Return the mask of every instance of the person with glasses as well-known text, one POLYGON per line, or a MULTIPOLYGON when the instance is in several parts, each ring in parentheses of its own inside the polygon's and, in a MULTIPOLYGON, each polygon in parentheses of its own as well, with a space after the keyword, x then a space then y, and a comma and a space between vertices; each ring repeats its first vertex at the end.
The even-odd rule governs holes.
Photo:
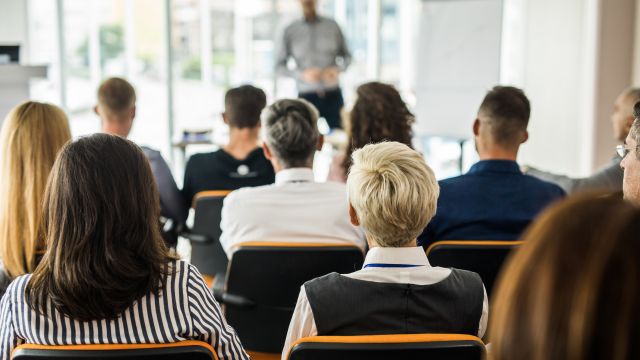
MULTIPOLYGON (((561 187, 568 193, 573 193, 586 190, 600 190, 614 192, 620 192, 622 189, 623 172, 620 167, 621 157, 616 154, 608 164, 592 175, 584 178, 571 178, 567 176, 555 174, 539 170, 535 168, 527 166, 523 167, 523 171, 527 174, 537 177, 543 180, 555 183, 561 187)), ((614 135, 617 141, 623 142, 627 136, 634 120, 633 113, 633 107, 636 102, 640 101, 640 88, 630 88, 623 91, 616 99, 614 105, 614 109, 611 119, 614 135)))
POLYGON ((640 144, 640 102, 637 102, 634 107, 634 117, 635 119, 625 140, 625 145, 621 145, 617 147, 617 152, 622 158, 620 166, 623 170, 623 174, 622 189, 624 198, 629 201, 640 206, 640 144))

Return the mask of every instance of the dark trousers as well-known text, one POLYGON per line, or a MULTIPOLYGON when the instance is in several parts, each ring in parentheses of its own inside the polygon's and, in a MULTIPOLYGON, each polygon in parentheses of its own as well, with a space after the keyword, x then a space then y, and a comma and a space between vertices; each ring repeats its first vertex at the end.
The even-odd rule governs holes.
POLYGON ((324 117, 331 129, 342 128, 342 124, 340 114, 340 112, 344 104, 342 93, 340 88, 328 91, 321 93, 311 92, 313 93, 300 93, 299 97, 308 101, 314 105, 318 110, 321 117, 324 117))

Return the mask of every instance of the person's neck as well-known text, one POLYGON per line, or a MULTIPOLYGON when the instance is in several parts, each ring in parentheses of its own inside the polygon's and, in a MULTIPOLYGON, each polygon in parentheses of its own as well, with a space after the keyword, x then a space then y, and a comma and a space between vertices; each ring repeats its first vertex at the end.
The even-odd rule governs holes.
MULTIPOLYGON (((413 240, 406 243, 401 246, 396 247, 398 248, 412 248, 417 246, 417 239, 413 239, 413 240)), ((378 247, 382 247, 373 240, 371 239, 367 236, 366 238, 369 249, 377 248, 378 247)))
POLYGON ((224 151, 228 153, 235 158, 239 160, 245 159, 250 153, 256 149, 259 145, 258 136, 259 138, 259 128, 230 128, 229 139, 228 144, 223 147, 224 151))
POLYGON ((317 20, 318 16, 316 11, 315 10, 313 11, 304 12, 303 14, 306 21, 313 21, 317 20))
POLYGON ((303 165, 297 166, 291 166, 285 167, 281 165, 279 161, 278 161, 274 159, 273 158, 271 162, 273 167, 276 174, 280 172, 285 170, 296 169, 306 169, 313 170, 313 160, 309 163, 303 165))
POLYGON ((114 135, 124 138, 127 138, 129 134, 130 133, 118 125, 110 124, 107 121, 103 122, 102 132, 107 134, 114 135))
POLYGON ((516 161, 518 152, 518 150, 510 150, 495 146, 491 147, 487 147, 486 149, 478 149, 478 153, 480 160, 505 160, 516 161))

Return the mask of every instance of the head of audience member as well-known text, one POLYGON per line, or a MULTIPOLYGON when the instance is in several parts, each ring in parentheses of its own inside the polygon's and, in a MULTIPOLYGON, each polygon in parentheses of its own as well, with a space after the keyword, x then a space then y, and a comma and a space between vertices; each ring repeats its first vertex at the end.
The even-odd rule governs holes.
POLYGON ((260 122, 260 116, 262 111, 266 105, 266 96, 263 90, 250 85, 244 85, 239 87, 228 90, 225 95, 225 110, 222 115, 224 121, 230 128, 230 132, 244 131, 249 132, 257 138, 259 134, 260 122))
POLYGON ((107 134, 96 134, 75 141, 64 147, 54 165, 44 196, 43 229, 47 250, 26 289, 31 307, 41 310, 49 298, 57 310, 77 320, 113 319, 136 300, 152 292, 157 293, 167 271, 167 264, 172 258, 164 244, 157 223, 160 212, 159 198, 155 182, 146 156, 135 144, 121 137, 107 134))
POLYGON ((396 89, 392 85, 376 82, 370 82, 357 87, 357 99, 350 113, 347 126, 349 134, 349 141, 345 158, 342 165, 346 173, 351 165, 351 153, 355 150, 361 148, 367 144, 385 141, 396 141, 411 146, 412 138, 412 128, 415 118, 396 89))
POLYGON ((496 86, 488 92, 481 104, 478 112, 478 116, 473 125, 476 147, 481 160, 516 160, 518 151, 521 144, 527 141, 528 137, 527 127, 530 115, 530 103, 522 90, 511 86, 496 86))
POLYGON ((265 156, 271 162, 276 173, 284 169, 305 167, 312 168, 315 151, 321 149, 324 140, 317 127, 318 111, 312 104, 302 99, 284 99, 277 101, 265 109, 262 115, 262 125, 264 137, 263 147, 265 156))
POLYGON ((491 358, 498 360, 515 358, 524 360, 549 359, 636 359, 640 356, 638 345, 640 314, 636 306, 640 301, 640 262, 636 261, 640 250, 640 210, 616 197, 610 196, 583 195, 570 198, 556 205, 541 216, 525 234, 524 243, 504 267, 493 303, 490 324, 491 358))
POLYGON ((60 150, 71 138, 68 120, 63 110, 53 105, 29 101, 19 105, 10 112, 4 121, 0 137, 0 213, 0 257, 9 276, 14 277, 31 272, 35 269, 37 252, 45 249, 43 242, 39 235, 42 212, 41 206, 47 180, 57 155, 60 150))
POLYGON ((370 247, 407 247, 416 246, 416 239, 436 213, 437 199, 439 195, 439 186, 432 171, 420 153, 403 144, 396 142, 384 142, 366 145, 352 154, 353 165, 351 166, 347 180, 347 189, 349 201, 349 212, 352 224, 356 226, 361 226, 365 233, 370 247))
POLYGON ((102 125, 102 130, 104 133, 116 135, 126 138, 130 133, 136 113, 136 95, 135 90, 129 82, 121 78, 114 77, 106 80, 100 85, 97 95, 98 103, 94 108, 94 112, 100 117, 102 125))
POLYGON ((317 0, 299 0, 302 8, 303 14, 306 19, 311 20, 315 19, 317 16, 317 0))
POLYGON ((611 117, 615 139, 623 143, 629 132, 634 121, 634 105, 640 101, 640 88, 630 88, 623 91, 616 99, 614 105, 614 110, 611 117))
POLYGON ((640 205, 640 101, 634 105, 634 113, 635 119, 625 140, 625 148, 627 149, 627 153, 623 158, 620 164, 624 171, 623 180, 623 195, 625 199, 637 205, 640 205))

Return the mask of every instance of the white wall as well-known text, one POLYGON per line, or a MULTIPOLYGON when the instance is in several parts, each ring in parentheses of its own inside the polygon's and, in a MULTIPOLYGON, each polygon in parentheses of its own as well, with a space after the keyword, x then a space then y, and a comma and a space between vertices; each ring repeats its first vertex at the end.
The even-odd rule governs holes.
POLYGON ((518 48, 523 56, 514 64, 513 73, 514 85, 523 87, 531 102, 532 114, 529 127, 530 139, 522 148, 520 162, 551 170, 574 174, 583 173, 589 167, 590 159, 583 156, 590 145, 589 136, 582 131, 590 124, 581 107, 585 102, 585 92, 589 82, 584 75, 589 63, 587 27, 588 21, 587 3, 592 0, 521 0, 508 2, 507 7, 517 2, 523 22, 520 37, 509 39, 515 44, 504 44, 518 48))
POLYGON ((520 18, 516 36, 505 35, 507 50, 511 48, 517 51, 503 51, 503 65, 510 64, 510 70, 503 73, 503 80, 524 88, 532 103, 532 115, 529 128, 530 140, 522 149, 520 162, 549 170, 576 176, 589 174, 595 168, 607 162, 613 153, 614 142, 609 119, 613 101, 618 93, 630 84, 633 37, 634 0, 507 0, 506 16, 520 18))
POLYGON ((25 15, 26 13, 27 0, 0 0, 0 44, 22 44, 21 53, 22 58, 26 57, 27 24, 25 15))

